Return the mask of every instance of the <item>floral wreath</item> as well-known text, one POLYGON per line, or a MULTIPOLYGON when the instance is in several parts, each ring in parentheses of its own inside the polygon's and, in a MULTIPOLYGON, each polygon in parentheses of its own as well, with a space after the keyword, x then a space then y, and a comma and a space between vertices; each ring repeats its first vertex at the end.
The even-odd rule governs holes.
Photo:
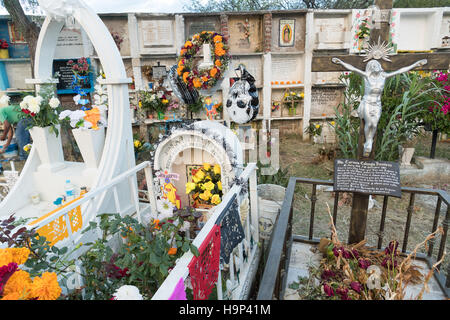
POLYGON ((223 36, 215 32, 209 31, 203 31, 199 34, 195 34, 191 40, 186 41, 181 49, 179 58, 177 60, 177 72, 189 88, 202 89, 210 89, 215 85, 226 70, 231 59, 226 41, 223 36), (200 72, 194 65, 194 58, 204 43, 208 43, 212 45, 211 55, 214 62, 213 66, 209 69, 204 70, 200 72))

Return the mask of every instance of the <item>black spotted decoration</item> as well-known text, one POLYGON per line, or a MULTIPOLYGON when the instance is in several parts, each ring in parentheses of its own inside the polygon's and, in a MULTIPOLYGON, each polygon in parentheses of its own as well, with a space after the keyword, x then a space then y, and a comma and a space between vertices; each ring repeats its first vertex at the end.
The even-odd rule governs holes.
POLYGON ((217 222, 221 228, 221 242, 220 257, 221 263, 228 264, 233 250, 245 237, 243 226, 242 226, 239 214, 239 207, 237 199, 235 197, 230 206, 221 220, 217 222))
POLYGON ((231 120, 239 124, 245 124, 255 119, 259 110, 259 99, 257 90, 255 84, 255 78, 247 71, 243 65, 240 65, 236 70, 240 74, 236 82, 234 82, 229 92, 226 104, 227 110, 231 120))
POLYGON ((168 76, 169 82, 174 94, 183 102, 186 104, 193 104, 198 102, 199 98, 199 94, 197 90, 193 88, 192 89, 188 88, 181 78, 177 75, 177 65, 174 65, 170 68, 168 76))

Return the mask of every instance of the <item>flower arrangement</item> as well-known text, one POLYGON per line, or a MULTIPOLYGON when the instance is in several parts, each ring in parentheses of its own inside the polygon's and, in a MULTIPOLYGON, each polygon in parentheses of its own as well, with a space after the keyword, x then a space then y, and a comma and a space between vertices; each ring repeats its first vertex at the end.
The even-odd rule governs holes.
POLYGON ((0 42, 0 49, 7 49, 9 48, 9 44, 8 43, 5 39, 1 39, 0 42))
POLYGON ((71 67, 73 73, 77 75, 83 76, 87 76, 91 72, 91 68, 86 58, 85 57, 81 57, 75 61, 70 59, 67 63, 67 65, 71 67))
POLYGON ((429 77, 431 81, 433 86, 439 89, 439 92, 432 92, 431 97, 432 103, 427 110, 424 110, 422 118, 425 123, 431 126, 431 130, 437 130, 443 133, 450 133, 450 81, 448 71, 444 71, 436 72, 438 71, 432 73, 429 77))
POLYGON ((6 248, 0 249, 0 300, 55 300, 59 298, 62 291, 58 283, 56 273, 52 272, 45 272, 39 277, 37 276, 32 279, 28 272, 18 267, 25 264, 31 252, 28 248, 20 247, 22 248, 6 248))
POLYGON ((67 259, 73 252, 64 247, 50 246, 50 242, 45 237, 38 234, 35 229, 29 229, 21 226, 27 222, 27 219, 16 219, 13 214, 9 218, 0 221, 0 245, 3 247, 0 250, 0 300, 54 300, 62 298, 61 294, 62 292, 61 286, 64 286, 67 273, 74 265, 74 260, 67 259))
POLYGON ((204 163, 203 166, 197 169, 192 169, 192 181, 186 183, 186 194, 190 194, 194 202, 193 208, 196 208, 204 205, 208 206, 212 205, 216 205, 220 203, 222 198, 221 167, 217 164, 213 166, 208 163, 204 163))
POLYGON ((28 129, 35 126, 40 127, 50 127, 50 132, 54 132, 57 136, 59 133, 56 127, 59 123, 59 114, 61 110, 60 101, 54 95, 54 88, 53 84, 48 86, 42 86, 40 94, 35 96, 29 95, 25 96, 21 102, 20 106, 22 113, 22 118, 27 118, 32 120, 28 129))
POLYGON ((168 110, 170 106, 172 106, 170 110, 178 108, 174 106, 176 103, 172 101, 171 93, 165 90, 161 90, 157 89, 155 92, 154 90, 148 91, 139 91, 140 99, 138 103, 139 107, 152 113, 164 114, 168 110))
POLYGON ((368 24, 369 19, 368 18, 364 18, 358 26, 357 24, 356 31, 357 29, 356 35, 358 39, 363 39, 369 36, 370 34, 370 28, 368 24))
MULTIPOLYGON (((308 292, 309 297, 302 297, 307 299, 311 298, 318 299, 345 300, 400 300, 405 298, 405 289, 407 285, 423 283, 424 287, 417 297, 421 298, 427 283, 433 274, 435 268, 443 261, 444 257, 432 267, 429 273, 424 278, 418 268, 412 262, 419 248, 425 245, 439 233, 443 233, 442 227, 427 237, 424 242, 418 244, 408 256, 399 254, 397 241, 391 241, 383 251, 378 251, 365 247, 366 239, 355 245, 346 245, 341 243, 338 238, 329 207, 328 211, 331 222, 331 239, 322 238, 318 250, 324 255, 319 266, 310 268, 310 275, 319 281, 319 285, 314 285, 308 292)), ((294 283, 291 289, 298 289, 298 294, 303 294, 303 289, 298 283, 294 283)))
POLYGON ((271 111, 274 112, 280 109, 280 102, 272 101, 271 111))
POLYGON ((115 32, 112 32, 111 35, 119 51, 120 51, 122 42, 123 42, 123 37, 121 37, 119 33, 115 32))
MULTIPOLYGON (((59 120, 69 123, 72 128, 90 129, 97 130, 101 127, 106 127, 107 123, 105 115, 106 111, 108 108, 108 99, 106 87, 99 82, 104 77, 100 75, 96 81, 94 98, 94 102, 90 108, 82 108, 85 110, 64 110, 59 115, 59 120)), ((82 101, 81 95, 79 94, 73 97, 74 101, 77 105, 82 104, 83 106, 87 105, 82 101)))
POLYGON ((5 95, 1 96, 0 101, 0 108, 8 106, 10 101, 10 97, 8 95, 4 94, 5 95))
POLYGON ((179 58, 177 60, 177 73, 190 88, 201 89, 209 89, 214 87, 226 70, 231 58, 228 52, 228 46, 226 40, 223 36, 215 32, 209 31, 203 31, 199 34, 195 34, 191 40, 186 41, 181 49, 179 58), (206 42, 213 46, 212 54, 213 66, 209 69, 203 70, 201 71, 197 70, 194 64, 194 57, 206 42))
POLYGON ((106 300, 120 300, 124 299, 149 300, 163 282, 177 261, 185 252, 192 251, 194 255, 198 255, 198 249, 186 238, 182 236, 183 221, 180 217, 174 216, 170 218, 158 219, 153 219, 146 223, 141 223, 131 216, 122 217, 118 214, 102 214, 100 218, 100 223, 92 223, 84 232, 98 228, 103 232, 104 236, 93 243, 88 251, 79 258, 82 265, 82 270, 90 270, 82 273, 83 281, 86 285, 71 294, 70 299, 80 299, 83 292, 83 299, 106 300), (112 251, 108 244, 108 239, 120 234, 121 240, 116 251, 112 251))
POLYGON ((323 126, 317 123, 315 124, 312 122, 310 122, 309 126, 305 129, 305 133, 307 133, 311 136, 313 137, 321 135, 323 126))
POLYGON ((151 146, 149 142, 145 142, 143 138, 138 136, 136 133, 133 138, 133 142, 134 148, 135 158, 137 159, 140 153, 147 151, 151 150, 151 146))

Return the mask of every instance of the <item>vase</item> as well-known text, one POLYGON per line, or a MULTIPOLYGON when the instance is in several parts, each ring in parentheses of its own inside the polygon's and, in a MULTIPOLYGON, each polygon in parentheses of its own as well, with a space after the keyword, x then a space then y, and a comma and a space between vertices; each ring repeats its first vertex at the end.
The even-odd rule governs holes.
POLYGON ((158 120, 164 120, 165 116, 165 113, 163 112, 158 112, 157 114, 158 120))
POLYGON ((38 168, 39 171, 46 170, 53 172, 61 169, 65 167, 64 158, 61 139, 61 134, 60 125, 55 125, 59 133, 57 136, 54 132, 50 132, 50 126, 46 127, 32 127, 29 131, 33 141, 33 147, 37 152, 41 163, 38 168))
POLYGON ((83 158, 86 168, 93 169, 91 168, 97 169, 100 162, 104 145, 105 139, 105 129, 106 128, 102 127, 97 130, 89 129, 73 129, 72 132, 76 141, 83 158))
POLYGON ((9 51, 6 47, 6 49, 0 49, 0 59, 9 59, 9 51))
POLYGON ((291 107, 290 109, 289 107, 289 116, 295 116, 296 114, 296 109, 295 107, 291 107))
POLYGON ((400 164, 403 166, 409 166, 411 165, 411 161, 415 151, 415 148, 410 148, 408 147, 406 148, 402 146, 399 146, 399 152, 400 164))

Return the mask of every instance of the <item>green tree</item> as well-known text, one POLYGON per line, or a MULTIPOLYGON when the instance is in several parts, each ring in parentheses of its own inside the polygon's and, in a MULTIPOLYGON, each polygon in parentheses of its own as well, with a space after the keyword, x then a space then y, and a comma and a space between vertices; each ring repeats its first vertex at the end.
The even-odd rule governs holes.
POLYGON ((393 7, 396 8, 414 8, 433 7, 446 7, 450 6, 450 0, 394 0, 393 7))

